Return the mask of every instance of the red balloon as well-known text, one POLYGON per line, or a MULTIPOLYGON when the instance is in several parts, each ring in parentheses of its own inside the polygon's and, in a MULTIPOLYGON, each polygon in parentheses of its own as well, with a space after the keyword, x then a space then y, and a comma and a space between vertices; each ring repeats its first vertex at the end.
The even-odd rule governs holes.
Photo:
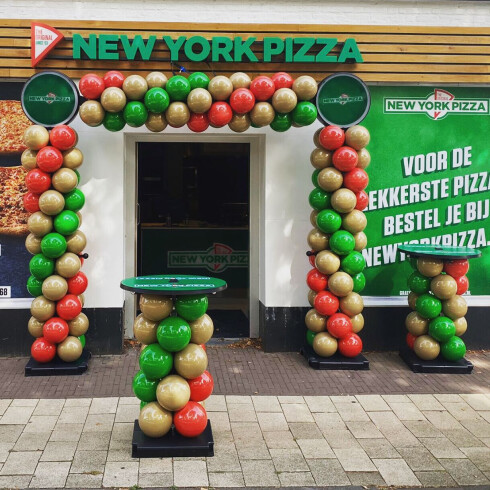
POLYGON ((81 95, 87 99, 98 99, 106 87, 103 79, 97 75, 92 73, 90 73, 83 76, 82 77, 79 82, 79 88, 81 95))
POLYGON ((60 318, 56 317, 52 317, 44 323, 43 328, 43 335, 46 340, 51 343, 56 344, 61 342, 66 339, 69 333, 69 327, 66 321, 60 318))
POLYGON ((332 336, 336 338, 341 339, 347 336, 352 333, 352 323, 350 318, 346 315, 342 313, 336 313, 328 318, 327 323, 327 330, 332 336))
POLYGON ((367 193, 363 190, 360 191, 355 193, 356 197, 356 204, 355 209, 362 211, 368 206, 369 202, 369 198, 367 193))
POLYGON ((366 172, 362 169, 358 168, 355 168, 344 174, 343 183, 344 187, 348 188, 355 193, 365 189, 369 182, 369 178, 366 172))
POLYGON ((414 343, 417 337, 415 336, 409 332, 408 332, 406 336, 406 342, 408 347, 412 350, 414 349, 414 343))
POLYGON ((319 138, 319 142, 325 149, 330 150, 335 150, 339 148, 344 144, 345 138, 345 134, 343 130, 339 127, 335 126, 327 126, 320 131, 319 138))
POLYGON ((337 297, 330 292, 326 291, 321 291, 317 293, 314 302, 314 307, 320 315, 327 316, 333 315, 339 308, 339 301, 337 297))
POLYGON ((272 79, 266 76, 258 76, 251 81, 250 88, 257 101, 265 101, 271 98, 275 91, 275 85, 272 79))
POLYGON ((123 83, 125 79, 124 75, 121 72, 113 70, 106 72, 106 73, 103 78, 104 83, 106 88, 109 87, 113 87, 122 88, 123 83))
POLYGON ((23 195, 23 201, 24 207, 28 212, 32 213, 36 212, 40 210, 39 203, 39 198, 40 196, 31 192, 27 192, 27 193, 23 195))
POLYGON ((469 262, 465 258, 461 260, 455 260, 449 261, 444 263, 444 267, 443 270, 449 275, 456 279, 457 278, 466 275, 469 269, 469 262))
POLYGON ((226 125, 231 121, 233 114, 232 110, 229 104, 222 101, 217 101, 219 102, 214 102, 208 112, 208 117, 211 124, 215 127, 222 127, 226 125))
POLYGON ((46 146, 38 151, 36 158, 36 162, 38 167, 43 171, 53 173, 61 167, 63 163, 63 156, 61 152, 56 148, 52 146, 46 146))
POLYGON ((198 403, 194 401, 189 401, 180 411, 175 412, 173 422, 178 433, 185 437, 196 437, 204 431, 207 425, 207 414, 204 408, 198 403))
POLYGON ((84 260, 84 256, 83 258, 82 254, 78 254, 78 256, 80 260, 81 266, 83 266, 84 260))
POLYGON ((358 160, 358 155, 356 151, 352 148, 347 146, 342 146, 333 153, 332 160, 333 165, 339 170, 345 172, 349 171, 353 169, 357 166, 358 160))
POLYGON ((318 269, 314 268, 308 272, 306 280, 307 284, 309 288, 317 292, 321 291, 326 289, 328 280, 326 275, 321 273, 318 269))
POLYGON ((25 182, 28 190, 36 194, 41 194, 46 191, 51 187, 51 176, 47 173, 37 168, 34 168, 28 172, 25 178, 25 182))
POLYGON ((60 150, 64 151, 69 149, 75 146, 77 141, 77 135, 75 131, 70 127, 66 125, 58 125, 53 128, 50 132, 50 140, 51 144, 60 150))
POLYGON ((251 90, 244 88, 239 88, 234 90, 230 97, 229 101, 232 108, 236 113, 240 114, 244 114, 250 112, 253 108, 255 104, 255 97, 251 90))
POLYGON ((68 293, 75 295, 79 295, 85 292, 88 285, 88 280, 85 274, 80 270, 76 275, 68 279, 67 278, 68 289, 68 293))
POLYGON ((65 320, 69 321, 73 319, 80 314, 82 309, 82 305, 80 299, 76 295, 72 294, 66 294, 62 299, 58 301, 56 305, 56 309, 58 316, 65 320))
POLYGON ((348 357, 355 357, 361 353, 362 349, 362 341, 358 335, 352 332, 351 334, 339 340, 338 345, 338 349, 341 355, 348 357))
POLYGON ((31 347, 31 355, 34 360, 40 363, 46 363, 51 361, 54 357, 56 353, 56 346, 50 342, 49 342, 43 337, 38 337, 33 343, 31 347))
POLYGON ((207 349, 205 344, 200 344, 200 347, 204 349, 206 352, 207 349))
MULTIPOLYGON (((312 267, 315 267, 315 263, 316 255, 309 255, 308 258, 309 262, 312 267)), ((311 252, 314 252, 312 249, 311 252)))
POLYGON ((271 76, 271 78, 274 83, 276 91, 277 90, 281 88, 291 88, 294 82, 294 79, 288 73, 284 72, 278 72, 271 76))
POLYGON ((208 371, 204 371, 202 375, 196 378, 187 381, 189 385, 191 391, 190 400, 197 402, 202 401, 206 399, 210 396, 212 392, 214 387, 214 383, 213 379, 211 375, 208 371))
POLYGON ((206 113, 199 114, 195 113, 191 113, 191 115, 187 125, 191 131, 199 133, 205 131, 209 126, 209 121, 208 117, 206 113))
POLYGON ((456 294, 458 295, 462 295, 463 294, 468 290, 469 286, 469 281, 466 275, 465 275, 455 278, 457 285, 457 290, 456 294))

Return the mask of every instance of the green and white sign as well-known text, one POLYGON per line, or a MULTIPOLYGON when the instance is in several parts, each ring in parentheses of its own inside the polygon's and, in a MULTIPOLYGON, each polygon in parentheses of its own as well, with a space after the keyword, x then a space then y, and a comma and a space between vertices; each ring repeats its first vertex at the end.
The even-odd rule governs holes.
POLYGON ((367 284, 362 294, 376 296, 396 296, 408 294, 406 279, 409 275, 410 266, 403 255, 397 254, 397 244, 414 243, 478 248, 482 253, 482 257, 470 260, 469 282, 471 295, 490 295, 490 150, 489 139, 490 121, 489 116, 490 88, 478 87, 399 87, 371 86, 370 90, 372 99, 370 112, 363 123, 370 131, 372 136, 369 149, 372 159, 368 170, 370 184, 366 190, 369 194, 369 206, 366 211, 368 220, 367 230, 368 246, 363 252, 368 266, 365 272, 367 284))

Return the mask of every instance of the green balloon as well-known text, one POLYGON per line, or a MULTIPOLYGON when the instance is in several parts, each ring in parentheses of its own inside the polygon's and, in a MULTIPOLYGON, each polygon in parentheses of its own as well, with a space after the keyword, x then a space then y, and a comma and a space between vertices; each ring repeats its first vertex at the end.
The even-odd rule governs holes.
POLYGON ((164 349, 156 342, 145 347, 141 353, 139 359, 139 366, 148 379, 153 380, 159 380, 169 374, 173 366, 173 358, 171 353, 164 349))
POLYGON ((431 278, 427 277, 423 275, 418 271, 414 271, 408 279, 408 285, 411 291, 417 294, 422 294, 426 293, 430 290, 431 278))
POLYGON ((168 80, 166 86, 166 90, 172 101, 186 101, 187 97, 191 90, 191 86, 187 78, 180 75, 175 75, 168 80))
POLYGON ((83 192, 79 189, 74 189, 64 195, 65 201, 65 209, 75 212, 79 211, 84 206, 85 202, 85 197, 83 192))
POLYGON ((144 104, 149 111, 156 113, 161 113, 165 111, 168 107, 170 103, 170 99, 168 94, 163 88, 155 87, 147 91, 144 98, 144 104))
POLYGON ((106 112, 103 120, 103 124, 106 129, 110 131, 115 132, 122 130, 126 124, 123 113, 122 111, 114 113, 106 112))
POLYGON ((312 174, 311 178, 312 182, 315 187, 318 187, 318 174, 320 173, 321 169, 315 169, 312 174))
POLYGON ((330 205, 331 195, 319 187, 315 187, 309 194, 309 203, 312 208, 318 211, 328 208, 330 205))
POLYGON ((157 340, 161 347, 171 352, 176 352, 185 348, 190 341, 191 335, 191 330, 189 325, 183 318, 176 316, 172 316, 166 318, 160 322, 157 331, 157 340))
POLYGON ((140 401, 140 410, 150 402, 148 402, 140 401))
POLYGON ((466 347, 464 341, 460 337, 454 336, 448 340, 441 345, 441 353, 443 357, 447 360, 455 362, 458 361, 464 357, 466 352, 466 347))
POLYGON ((351 252, 341 260, 341 269, 350 275, 353 276, 363 271, 366 265, 365 260, 361 252, 356 251, 351 252))
POLYGON ((439 342, 444 342, 448 341, 451 337, 455 336, 456 328, 454 322, 449 318, 444 316, 440 316, 435 318, 430 322, 428 331, 429 335, 439 342))
POLYGON ((58 233, 49 233, 42 238, 41 243, 41 250, 44 255, 49 258, 58 258, 66 252, 67 246, 66 240, 64 236, 58 233))
POLYGON ((352 276, 353 282, 353 292, 359 293, 364 289, 366 284, 366 280, 365 276, 362 271, 352 276))
POLYGON ((306 337, 307 342, 311 347, 313 344, 313 343, 316 333, 310 330, 307 330, 306 337))
POLYGON ((149 402, 155 401, 157 399, 156 392, 159 380, 151 380, 147 378, 143 371, 140 371, 134 376, 132 384, 133 391, 136 397, 142 401, 149 402))
POLYGON ((342 218, 337 212, 330 209, 322 209, 318 214, 316 218, 316 222, 319 229, 325 233, 333 233, 340 229, 342 222, 342 218))
POLYGON ((77 169, 73 169, 77 177, 77 186, 80 182, 81 178, 79 171, 77 169))
POLYGON ((134 127, 139 127, 143 125, 146 121, 148 117, 148 112, 145 106, 142 102, 138 101, 132 101, 127 103, 124 109, 123 114, 124 119, 129 126, 134 127))
POLYGON ((60 213, 54 218, 54 228, 59 234, 64 235, 69 235, 75 232, 79 226, 79 219, 75 212, 69 210, 65 210, 60 213))
POLYGON ((83 348, 85 347, 86 343, 86 339, 85 335, 82 335, 77 338, 80 340, 82 347, 83 348))
POLYGON ((196 320, 205 314, 208 307, 208 299, 206 295, 192 295, 188 296, 181 296, 176 299, 175 303, 175 307, 178 315, 185 319, 186 321, 191 322, 196 320))
POLYGON ((427 293, 419 296, 416 301, 416 310, 422 318, 432 319, 437 317, 441 313, 442 307, 441 301, 433 295, 427 293))
POLYGON ((42 254, 35 254, 31 259, 29 263, 29 270, 32 275, 37 279, 42 280, 53 274, 55 265, 54 260, 51 259, 42 254))
POLYGON ((296 106, 292 112, 292 118, 294 123, 300 126, 307 126, 312 124, 317 118, 317 110, 314 104, 310 102, 306 101, 300 101, 296 106))
POLYGON ((42 288, 43 280, 39 279, 32 275, 28 278, 27 283, 27 289, 30 294, 35 297, 41 296, 42 294, 42 288))
POLYGON ((354 250, 355 244, 355 240, 352 234, 344 230, 338 230, 331 236, 329 241, 329 245, 332 251, 339 255, 347 255, 354 250))
POLYGON ((191 74, 190 74, 187 80, 189 82, 191 89, 200 88, 202 88, 207 89, 210 80, 208 76, 204 73, 200 72, 195 72, 191 74))
POLYGON ((292 116, 288 113, 276 113, 274 118, 270 125, 273 130, 277 132, 282 132, 286 131, 291 128, 292 122, 292 116))

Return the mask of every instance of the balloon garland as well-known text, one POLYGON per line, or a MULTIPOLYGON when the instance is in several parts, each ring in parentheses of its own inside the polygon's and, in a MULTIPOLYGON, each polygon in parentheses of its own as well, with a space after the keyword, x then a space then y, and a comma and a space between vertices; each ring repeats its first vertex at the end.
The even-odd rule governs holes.
POLYGON ((80 210, 84 205, 85 197, 82 191, 77 188, 79 181, 78 167, 83 163, 83 154, 75 146, 77 142, 77 134, 71 127, 64 125, 55 126, 50 132, 43 126, 33 125, 24 132, 23 139, 27 148, 21 156, 22 165, 28 172, 25 178, 28 191, 24 196, 24 207, 30 214, 28 221, 29 234, 26 239, 26 248, 33 256, 29 264, 30 276, 27 281, 27 289, 34 298, 31 305, 31 317, 28 323, 28 331, 36 339, 31 346, 32 358, 41 363, 50 362, 56 355, 65 362, 75 362, 82 354, 89 322, 82 310, 85 292, 88 282, 84 273, 80 271, 83 261, 81 254, 86 244, 86 236, 78 229, 81 224, 80 210))
POLYGON ((366 264, 361 251, 366 247, 367 238, 364 232, 367 220, 363 211, 368 205, 368 196, 364 189, 368 186, 368 176, 365 170, 370 162, 370 155, 366 147, 370 139, 369 131, 361 125, 353 126, 345 131, 339 127, 331 125, 319 129, 315 134, 313 140, 316 147, 311 154, 310 161, 315 170, 312 175, 313 189, 309 196, 309 202, 313 210, 309 218, 313 228, 308 235, 307 241, 311 251, 307 253, 310 263, 314 268, 307 273, 307 283, 309 287, 308 300, 312 308, 306 313, 307 341, 318 356, 331 357, 337 352, 346 357, 355 357, 362 352, 362 342, 358 334, 364 326, 363 301, 359 293, 364 289, 366 280, 363 271, 366 264))

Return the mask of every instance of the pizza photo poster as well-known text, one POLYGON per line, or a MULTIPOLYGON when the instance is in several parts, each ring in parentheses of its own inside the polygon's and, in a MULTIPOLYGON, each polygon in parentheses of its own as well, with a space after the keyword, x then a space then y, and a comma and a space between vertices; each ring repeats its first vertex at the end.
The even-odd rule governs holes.
POLYGON ((32 124, 24 114, 20 102, 23 83, 19 82, 0 82, 0 308, 2 299, 9 298, 31 298, 26 287, 26 282, 29 275, 29 261, 31 256, 25 247, 25 240, 28 234, 27 221, 29 214, 24 208, 23 201, 23 196, 27 191, 25 184, 25 176, 27 172, 21 165, 21 154, 26 148, 23 144, 22 136, 26 128, 32 124))

